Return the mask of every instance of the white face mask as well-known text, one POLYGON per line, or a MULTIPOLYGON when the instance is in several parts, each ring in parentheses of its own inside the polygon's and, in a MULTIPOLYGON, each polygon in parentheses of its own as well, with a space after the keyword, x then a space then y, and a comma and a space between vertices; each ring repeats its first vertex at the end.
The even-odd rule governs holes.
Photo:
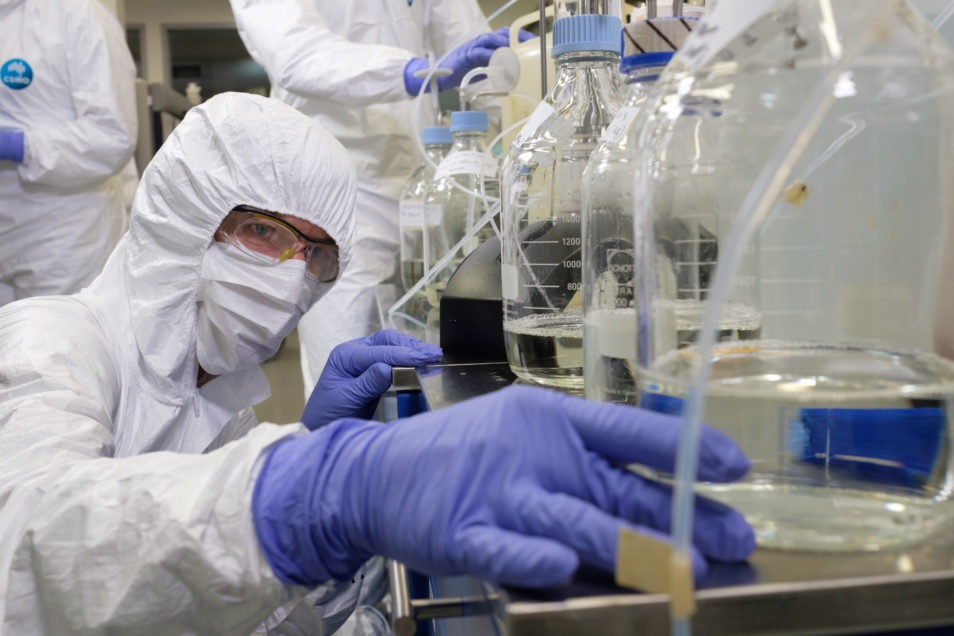
POLYGON ((207 251, 203 259, 197 298, 197 354, 199 363, 204 370, 213 375, 219 375, 260 364, 275 354, 284 338, 295 328, 300 318, 330 286, 317 286, 305 278, 306 265, 304 261, 291 259, 273 266, 256 261, 230 244, 215 241, 207 251))

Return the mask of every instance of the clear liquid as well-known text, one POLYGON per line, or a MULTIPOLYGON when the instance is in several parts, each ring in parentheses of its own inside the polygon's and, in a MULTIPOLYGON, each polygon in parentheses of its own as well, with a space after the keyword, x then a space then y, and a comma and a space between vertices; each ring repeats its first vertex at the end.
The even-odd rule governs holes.
MULTIPOLYGON (((675 300, 671 301, 658 301, 655 306, 657 320, 653 327, 655 332, 654 337, 657 343, 665 342, 666 348, 676 348, 681 349, 693 345, 696 341, 702 325, 704 308, 703 304, 696 300, 675 300), (660 319, 663 315, 669 317, 660 319)), ((717 341, 722 342, 738 340, 750 340, 759 338, 761 333, 761 316, 757 310, 748 305, 737 303, 726 303, 723 307, 717 341)))
POLYGON ((504 326, 509 362, 516 375, 525 380, 550 386, 577 389, 583 389, 583 375, 581 297, 582 265, 579 213, 571 210, 565 215, 570 221, 542 220, 522 229, 518 238, 521 255, 518 259, 519 298, 504 300, 504 326), (540 313, 540 309, 553 308, 551 313, 540 313))
MULTIPOLYGON (((752 462, 750 473, 742 480, 730 485, 704 483, 697 486, 700 493, 735 507, 746 515, 762 546, 803 550, 874 550, 918 541, 952 518, 951 427, 951 401, 954 396, 954 364, 932 354, 763 340, 723 344, 716 347, 703 421, 734 438, 752 462)), ((641 406, 673 411, 685 397, 696 353, 692 348, 670 353, 640 375, 641 406)))
POLYGON ((518 377, 533 383, 560 388, 583 389, 583 364, 582 325, 579 313, 558 314, 538 314, 504 322, 504 336, 511 368, 518 377))

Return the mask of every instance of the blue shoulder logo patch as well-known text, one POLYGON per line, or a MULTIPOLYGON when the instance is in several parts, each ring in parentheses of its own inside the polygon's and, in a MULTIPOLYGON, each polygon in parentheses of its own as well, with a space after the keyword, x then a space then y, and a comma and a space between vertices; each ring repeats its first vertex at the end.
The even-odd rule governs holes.
POLYGON ((16 90, 24 89, 32 83, 33 77, 33 72, 31 66, 24 59, 14 58, 5 62, 0 69, 0 81, 11 89, 16 90))

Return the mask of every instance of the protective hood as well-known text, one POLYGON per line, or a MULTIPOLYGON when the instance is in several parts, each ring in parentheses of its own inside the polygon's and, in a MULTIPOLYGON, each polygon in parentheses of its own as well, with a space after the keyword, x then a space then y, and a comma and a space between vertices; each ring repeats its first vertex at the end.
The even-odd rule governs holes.
POLYGON ((130 230, 114 251, 101 277, 89 288, 93 296, 112 296, 118 283, 128 303, 132 334, 140 355, 139 370, 159 396, 180 404, 189 394, 184 388, 195 387, 196 299, 202 260, 221 221, 235 205, 244 204, 299 217, 322 227, 338 244, 343 272, 351 257, 354 228, 355 175, 345 149, 324 129, 294 109, 277 101, 247 94, 229 93, 217 96, 191 110, 148 165, 134 200, 130 230))

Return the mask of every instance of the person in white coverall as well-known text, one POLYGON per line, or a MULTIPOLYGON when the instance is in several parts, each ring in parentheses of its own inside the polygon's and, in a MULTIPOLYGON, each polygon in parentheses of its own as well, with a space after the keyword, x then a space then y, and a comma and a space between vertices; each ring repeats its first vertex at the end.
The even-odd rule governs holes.
MULTIPOLYGON (((425 364, 441 353, 435 347, 389 331, 336 347, 298 425, 257 424, 249 407, 269 392, 259 362, 269 358, 303 313, 347 269, 352 250, 355 175, 343 147, 319 126, 287 105, 251 95, 222 94, 191 110, 146 169, 134 206, 131 225, 97 279, 79 294, 24 299, 0 308, 0 633, 21 636, 136 634, 167 635, 330 634, 355 605, 361 566, 373 554, 382 554, 434 575, 468 574, 519 586, 553 585, 569 578, 581 561, 612 571, 618 533, 624 527, 664 540, 670 513, 669 489, 612 466, 610 460, 672 471, 678 438, 676 418, 616 405, 590 403, 541 389, 514 388, 388 425, 360 420, 387 386, 390 364, 425 364)), ((699 498, 695 514, 694 572, 703 576, 707 558, 744 559, 754 547, 752 532, 738 513, 699 498)), ((703 430, 699 478, 724 482, 744 473, 749 463, 732 441, 711 429, 703 430)))
POLYGON ((28 296, 73 293, 89 283, 99 272, 126 226, 120 171, 133 154, 137 131, 134 91, 135 68, 120 24, 98 0, 0 0, 0 305, 28 296))
POLYGON ((327 128, 347 149, 357 169, 357 232, 353 265, 335 288, 300 322, 299 331, 305 392, 310 392, 332 348, 343 341, 367 334, 378 319, 373 307, 375 286, 392 278, 397 270, 399 246, 398 201, 401 190, 420 161, 418 147, 412 136, 412 118, 420 116, 425 125, 434 118, 431 99, 421 100, 427 114, 419 115, 410 96, 417 95, 421 80, 413 77, 413 71, 427 67, 424 58, 429 51, 439 58, 470 33, 477 37, 454 49, 443 65, 453 72, 440 80, 440 90, 458 85, 466 71, 485 65, 494 49, 507 43, 506 32, 475 34, 484 18, 475 0, 364 0, 346 3, 339 0, 230 0, 240 35, 252 57, 267 70, 271 84, 271 96, 297 108, 327 128))

